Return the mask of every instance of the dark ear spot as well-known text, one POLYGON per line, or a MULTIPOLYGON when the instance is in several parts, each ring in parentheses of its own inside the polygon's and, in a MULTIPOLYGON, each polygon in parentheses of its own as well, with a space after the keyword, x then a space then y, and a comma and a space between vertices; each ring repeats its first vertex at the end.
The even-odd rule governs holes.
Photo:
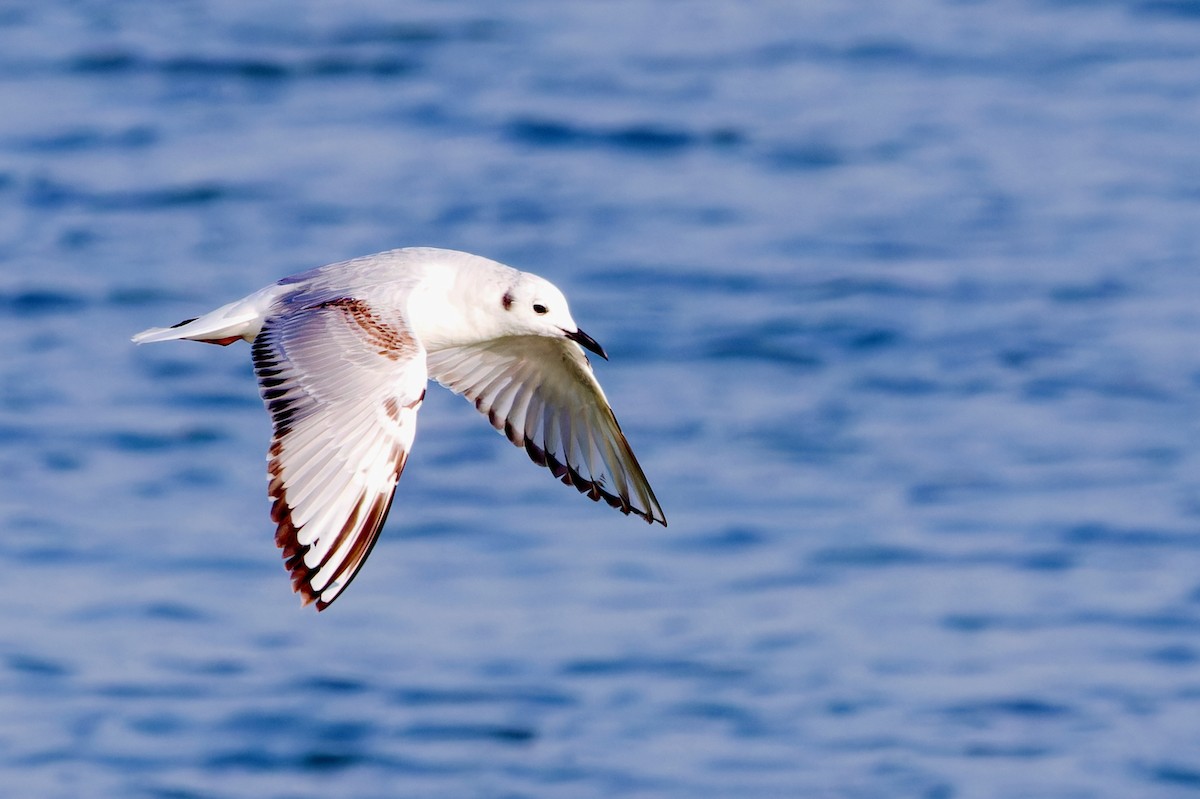
POLYGON ((506 311, 510 310, 513 302, 513 298, 510 292, 506 292, 502 298, 502 303, 503 307, 506 311))

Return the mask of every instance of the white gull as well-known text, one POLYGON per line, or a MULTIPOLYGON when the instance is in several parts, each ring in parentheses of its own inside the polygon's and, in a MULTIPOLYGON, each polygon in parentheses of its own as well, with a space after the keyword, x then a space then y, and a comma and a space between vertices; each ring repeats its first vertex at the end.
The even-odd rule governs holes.
POLYGON ((430 378, 472 401, 496 429, 564 483, 627 514, 666 525, 665 516, 616 419, 583 351, 608 356, 573 320, 562 292, 545 279, 472 254, 435 248, 405 248, 328 265, 287 278, 204 315, 167 328, 151 328, 132 337, 136 344, 181 339, 228 345, 240 339, 249 341, 261 395, 273 421, 273 436, 268 453, 269 493, 276 536, 296 591, 321 611, 335 600, 359 571, 378 537, 414 439, 417 414, 430 378))

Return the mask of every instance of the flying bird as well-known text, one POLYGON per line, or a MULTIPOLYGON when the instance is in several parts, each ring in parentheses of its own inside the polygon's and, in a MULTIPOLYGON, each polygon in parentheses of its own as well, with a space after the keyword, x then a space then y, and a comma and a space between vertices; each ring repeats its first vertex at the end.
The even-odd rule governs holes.
POLYGON ((608 358, 602 347, 575 324, 563 293, 546 279, 473 254, 444 249, 407 247, 328 265, 283 279, 244 298, 168 328, 151 328, 132 337, 137 344, 180 339, 223 345, 248 341, 261 396, 272 419, 273 434, 267 456, 271 516, 294 590, 320 611, 331 605, 357 574, 378 538, 414 440, 417 416, 430 378, 472 402, 494 427, 565 484, 624 513, 666 526, 665 515, 622 432, 583 350, 608 358))

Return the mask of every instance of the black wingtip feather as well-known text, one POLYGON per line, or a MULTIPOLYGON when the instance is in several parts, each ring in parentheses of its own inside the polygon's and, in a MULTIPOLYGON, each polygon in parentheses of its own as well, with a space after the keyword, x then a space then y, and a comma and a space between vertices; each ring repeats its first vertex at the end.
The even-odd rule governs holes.
POLYGON ((651 508, 644 511, 632 505, 628 497, 612 493, 604 489, 600 482, 587 479, 574 468, 563 464, 552 455, 527 438, 522 442, 512 442, 524 448, 532 461, 537 465, 546 467, 566 485, 575 487, 578 491, 595 501, 602 501, 626 515, 636 515, 651 524, 656 522, 666 527, 666 520, 655 515, 656 509, 660 515, 662 511, 657 508, 657 503, 653 503, 651 508))

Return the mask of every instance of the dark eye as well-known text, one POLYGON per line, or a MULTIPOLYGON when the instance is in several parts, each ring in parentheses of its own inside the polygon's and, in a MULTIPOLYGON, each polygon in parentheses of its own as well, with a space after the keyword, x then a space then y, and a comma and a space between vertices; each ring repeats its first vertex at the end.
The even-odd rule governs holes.
POLYGON ((532 307, 534 312, 539 315, 543 315, 548 313, 548 309, 545 305, 535 303, 532 307))

